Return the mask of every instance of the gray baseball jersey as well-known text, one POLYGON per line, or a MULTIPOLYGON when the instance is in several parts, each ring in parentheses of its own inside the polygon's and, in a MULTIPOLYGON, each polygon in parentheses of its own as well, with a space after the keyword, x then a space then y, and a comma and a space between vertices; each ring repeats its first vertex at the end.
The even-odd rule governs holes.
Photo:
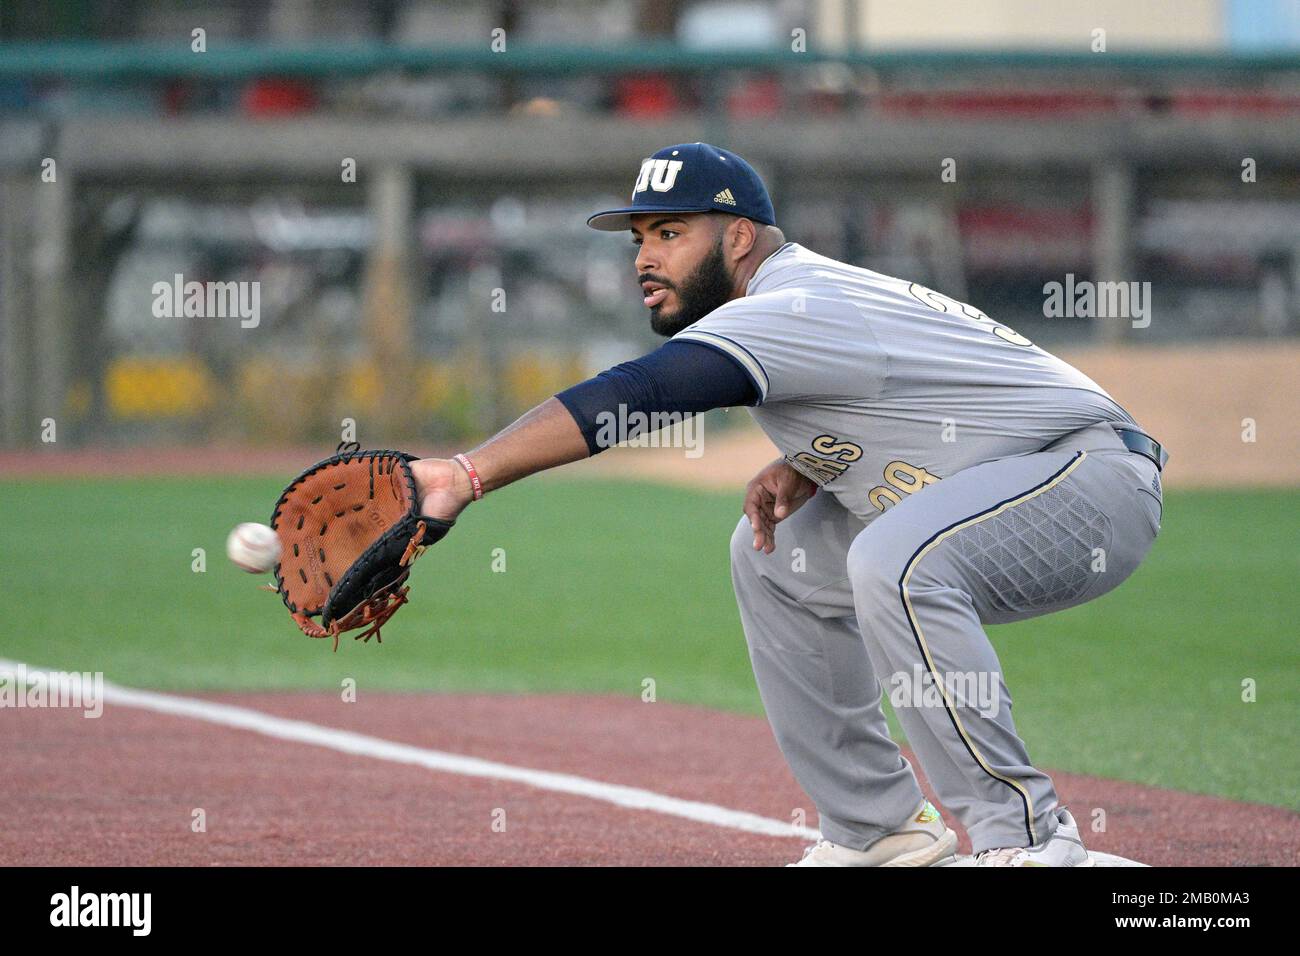
POLYGON ((742 297, 725 304, 674 337, 713 346, 731 355, 749 372, 760 394, 752 415, 789 462, 866 522, 926 485, 986 461, 1038 451, 1063 436, 1097 422, 1137 423, 1093 380, 975 308, 913 283, 842 263, 788 241, 761 264, 742 297))

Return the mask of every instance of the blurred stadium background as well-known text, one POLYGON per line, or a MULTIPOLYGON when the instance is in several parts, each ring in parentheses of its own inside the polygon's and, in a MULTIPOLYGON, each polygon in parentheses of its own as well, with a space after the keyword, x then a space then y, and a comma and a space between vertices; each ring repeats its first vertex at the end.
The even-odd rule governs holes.
POLYGON ((40 446, 43 419, 58 421, 58 446, 336 442, 342 417, 361 421, 364 433, 450 443, 477 438, 573 380, 654 346, 633 280, 631 245, 585 228, 584 216, 627 195, 640 158, 666 143, 705 139, 745 154, 767 179, 786 235, 828 255, 920 281, 983 310, 1082 365, 1210 480, 1300 481, 1295 425, 1300 315, 1300 5, 1292 0, 872 2, 865 0, 558 0, 464 3, 436 0, 209 2, 102 0, 5 3, 0 14, 0 445, 40 446), (1152 282, 1152 323, 1043 317, 1044 285, 1065 278, 1152 282), (258 281, 261 315, 254 329, 233 318, 156 318, 151 287, 179 274, 189 281, 258 281), (1271 464, 1217 472, 1214 463, 1240 451, 1240 417, 1274 415, 1271 464), (1196 401, 1217 406, 1223 443, 1204 442, 1205 420, 1181 424, 1196 401), (940 178, 945 159, 955 160, 955 182, 940 178))

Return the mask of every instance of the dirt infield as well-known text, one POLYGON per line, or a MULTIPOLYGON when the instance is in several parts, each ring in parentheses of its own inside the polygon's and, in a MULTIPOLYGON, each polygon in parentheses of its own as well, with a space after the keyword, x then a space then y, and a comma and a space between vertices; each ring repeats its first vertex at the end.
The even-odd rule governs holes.
MULTIPOLYGON (((0 710, 0 744, 10 759, 0 782, 5 824, 0 830, 0 865, 233 865, 237 864, 776 865, 799 856, 801 839, 748 832, 514 782, 442 772, 111 703, 97 720, 73 710, 0 710), (198 808, 205 814, 206 833, 191 830, 198 808)), ((213 695, 202 698, 369 737, 627 786, 788 822, 801 807, 814 827, 817 815, 786 769, 763 719, 685 706, 612 697, 367 694, 352 704, 324 694, 213 695)), ((1058 772, 1057 787, 1084 827, 1097 807, 1106 810, 1107 832, 1086 834, 1090 847, 1156 865, 1294 865, 1300 857, 1300 813, 1058 772)))

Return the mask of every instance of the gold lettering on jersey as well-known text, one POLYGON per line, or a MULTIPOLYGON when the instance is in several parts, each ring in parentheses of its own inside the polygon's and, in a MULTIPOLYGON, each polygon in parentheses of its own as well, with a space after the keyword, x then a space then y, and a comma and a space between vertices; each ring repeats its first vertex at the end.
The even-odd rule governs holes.
POLYGON ((869 502, 879 511, 884 511, 886 507, 886 501, 892 504, 897 504, 901 502, 901 496, 896 492, 884 486, 877 486, 870 491, 868 495, 869 502))
POLYGON ((849 466, 841 462, 825 459, 807 452, 800 452, 788 457, 802 466, 798 470, 819 485, 823 485, 840 476, 849 466))
POLYGON ((812 449, 825 457, 844 462, 853 462, 859 460, 863 454, 862 447, 852 442, 840 441, 829 435, 821 435, 814 439, 811 444, 812 449))
POLYGON ((793 463, 798 463, 800 471, 820 486, 833 480, 845 472, 851 463, 863 458, 863 448, 854 442, 837 440, 834 436, 822 434, 811 440, 811 446, 817 454, 801 452, 787 457, 793 463))
POLYGON ((912 494, 925 485, 937 483, 940 479, 923 468, 918 468, 902 461, 895 461, 888 464, 884 470, 884 479, 895 487, 912 494))
POLYGON ((869 490, 868 500, 877 510, 884 511, 888 504, 899 504, 902 499, 901 494, 913 494, 927 485, 937 483, 941 479, 922 468, 913 466, 904 461, 896 460, 886 465, 883 471, 883 477, 886 483, 869 490))

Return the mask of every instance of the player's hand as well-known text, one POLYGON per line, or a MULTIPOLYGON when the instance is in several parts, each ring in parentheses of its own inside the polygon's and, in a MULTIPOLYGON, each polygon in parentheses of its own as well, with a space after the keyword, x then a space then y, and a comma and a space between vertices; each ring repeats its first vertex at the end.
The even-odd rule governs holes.
POLYGON ((468 474, 458 462, 452 459, 425 458, 411 462, 412 474, 415 480, 421 513, 428 516, 452 521, 473 499, 473 491, 468 474))
POLYGON ((791 467, 784 459, 779 458, 764 468, 747 484, 743 511, 749 519, 754 532, 754 549, 769 554, 775 550, 775 525, 796 511, 816 493, 817 485, 791 467))

